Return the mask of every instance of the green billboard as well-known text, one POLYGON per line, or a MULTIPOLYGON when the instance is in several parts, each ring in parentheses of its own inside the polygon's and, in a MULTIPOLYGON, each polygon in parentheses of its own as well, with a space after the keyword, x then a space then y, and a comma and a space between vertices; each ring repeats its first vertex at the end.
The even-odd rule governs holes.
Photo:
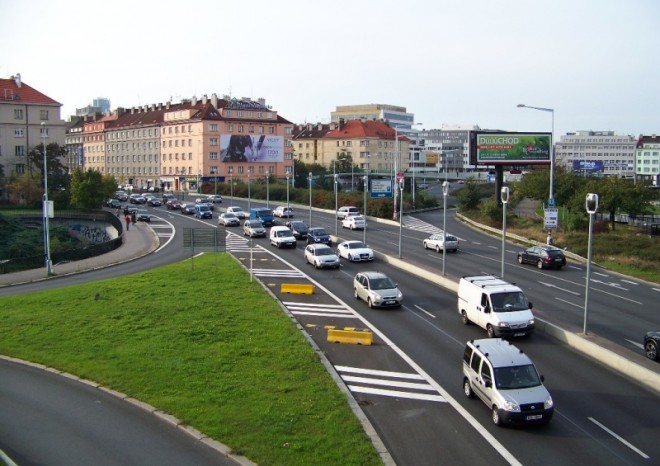
POLYGON ((477 164, 500 165, 550 164, 550 151, 552 143, 552 133, 522 133, 486 132, 476 134, 476 148, 477 164))

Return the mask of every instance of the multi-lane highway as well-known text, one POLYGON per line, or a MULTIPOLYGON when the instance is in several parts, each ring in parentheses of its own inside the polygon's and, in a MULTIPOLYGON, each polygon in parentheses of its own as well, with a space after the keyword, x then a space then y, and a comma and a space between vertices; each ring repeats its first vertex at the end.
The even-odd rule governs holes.
MULTIPOLYGON (((550 426, 533 429, 502 429, 491 425, 488 409, 479 401, 466 399, 461 390, 461 359, 465 340, 486 337, 480 328, 462 325, 456 311, 456 294, 426 280, 442 272, 442 255, 421 248, 421 240, 441 225, 442 213, 432 212, 404 218, 406 229, 386 222, 369 222, 366 241, 380 254, 373 264, 342 264, 340 271, 316 270, 304 264, 301 245, 295 250, 278 250, 269 246, 267 240, 254 240, 251 252, 239 229, 230 229, 229 253, 236 255, 251 253, 274 255, 281 258, 275 267, 301 271, 318 285, 324 312, 310 311, 309 304, 298 298, 280 297, 287 308, 308 330, 367 415, 398 464, 470 463, 475 464, 582 464, 588 461, 605 464, 648 464, 660 458, 656 420, 660 412, 657 391, 648 390, 635 381, 610 370, 541 332, 526 340, 515 342, 535 360, 555 400, 556 414, 550 426), (395 279, 406 296, 404 305, 400 310, 373 311, 353 298, 352 278, 358 270, 381 269, 395 279), (327 344, 322 329, 327 325, 356 326, 371 327, 377 337, 377 344, 369 348, 327 344), (403 261, 423 269, 422 277, 394 268, 381 259, 383 255, 397 256, 400 243, 403 261)), ((592 285, 589 330, 617 346, 633 361, 658 372, 658 365, 644 359, 638 344, 643 329, 659 327, 651 306, 659 293, 656 286, 598 270, 592 285)), ((583 328, 580 305, 584 300, 584 265, 572 263, 562 271, 540 271, 531 266, 518 266, 514 256, 519 248, 508 243, 505 252, 505 277, 524 288, 539 315, 577 329, 583 328)), ((449 232, 461 237, 461 252, 446 255, 446 277, 456 281, 462 275, 490 273, 499 275, 501 264, 501 241, 476 232, 455 221, 453 215, 447 215, 449 232)), ((147 259, 150 267, 186 256, 176 235, 170 244, 147 259)), ((155 208, 163 221, 154 220, 155 231, 168 224, 176 232, 198 220, 155 208)), ((312 223, 335 233, 333 213, 313 211, 312 223)), ((339 229, 339 236, 349 239, 362 239, 363 233, 339 229)), ((122 274, 144 268, 143 260, 128 264, 122 274)), ((264 281, 278 280, 276 271, 267 273, 264 281)))

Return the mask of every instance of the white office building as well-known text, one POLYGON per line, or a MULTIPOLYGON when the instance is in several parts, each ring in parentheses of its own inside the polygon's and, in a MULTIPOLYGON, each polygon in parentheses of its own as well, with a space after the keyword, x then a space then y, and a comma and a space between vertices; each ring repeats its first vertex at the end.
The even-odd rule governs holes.
POLYGON ((555 144, 555 164, 575 173, 589 174, 599 176, 614 176, 628 178, 633 178, 635 173, 635 153, 637 142, 635 137, 628 135, 618 135, 611 131, 579 131, 560 136, 560 141, 555 144))

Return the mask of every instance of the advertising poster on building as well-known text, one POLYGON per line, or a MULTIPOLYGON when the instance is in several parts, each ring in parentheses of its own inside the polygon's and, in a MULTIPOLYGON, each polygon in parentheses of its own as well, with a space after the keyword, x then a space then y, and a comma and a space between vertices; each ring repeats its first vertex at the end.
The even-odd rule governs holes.
POLYGON ((603 161, 597 160, 573 160, 573 172, 580 173, 600 173, 604 172, 604 168, 603 161))
POLYGON ((550 164, 551 133, 488 133, 477 133, 476 142, 477 163, 491 165, 515 165, 538 164, 550 164))
POLYGON ((283 162, 284 158, 284 140, 282 136, 253 135, 234 134, 230 135, 221 135, 220 143, 221 145, 221 160, 225 163, 272 163, 283 162))

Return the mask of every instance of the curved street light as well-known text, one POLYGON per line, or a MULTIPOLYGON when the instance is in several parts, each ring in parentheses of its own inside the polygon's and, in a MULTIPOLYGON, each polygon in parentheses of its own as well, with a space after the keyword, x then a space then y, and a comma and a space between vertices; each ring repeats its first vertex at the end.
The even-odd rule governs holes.
POLYGON ((309 190, 309 226, 311 229, 312 225, 312 175, 313 177, 312 172, 308 172, 309 190))
POLYGON ((366 240, 367 218, 367 193, 369 189, 368 174, 368 169, 363 177, 364 183, 363 192, 364 202, 363 211, 364 221, 363 238, 363 242, 365 246, 367 245, 366 240))
POLYGON ((589 291, 591 270, 592 252, 593 222, 593 218, 599 206, 599 198, 598 194, 588 193, 585 200, 585 206, 586 210, 589 215, 588 253, 587 267, 586 272, 585 297, 584 310, 583 334, 587 335, 588 309, 589 291))
POLYGON ((290 174, 291 173, 287 172, 286 177, 287 196, 287 209, 291 208, 290 207, 289 194, 289 188, 290 174))
POLYGON ((251 210, 251 185, 250 181, 251 181, 250 177, 250 173, 249 170, 247 174, 248 184, 248 212, 252 211, 251 210))
POLYGON ((503 205, 503 219, 501 257, 501 278, 504 279, 505 255, 506 224, 507 217, 506 216, 507 210, 507 206, 509 199, 509 188, 505 186, 501 188, 501 201, 503 205))
MULTIPOLYGON (((401 211, 399 218, 399 232, 398 253, 398 257, 401 258, 402 256, 402 220, 403 216, 401 211)), ((404 178, 401 178, 400 182, 399 183, 399 188, 401 195, 401 200, 403 200, 403 192, 405 184, 404 178)))
POLYGON ((449 182, 445 180, 442 184, 443 202, 443 252, 442 271, 442 275, 445 276, 446 250, 446 215, 447 201, 447 197, 449 190, 449 182))

